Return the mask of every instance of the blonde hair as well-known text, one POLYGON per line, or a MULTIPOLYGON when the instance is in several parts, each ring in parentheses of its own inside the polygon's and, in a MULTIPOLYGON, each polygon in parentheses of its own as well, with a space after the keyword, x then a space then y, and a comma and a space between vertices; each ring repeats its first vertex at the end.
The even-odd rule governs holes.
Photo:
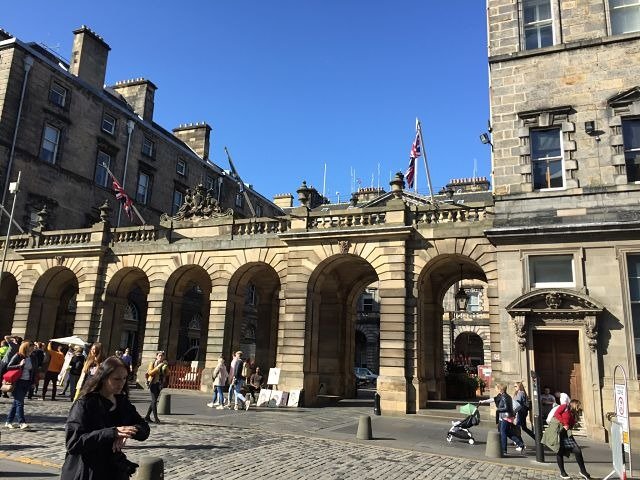
POLYGON ((497 383, 499 384, 496 384, 496 389, 500 391, 501 392, 506 392, 506 388, 505 384, 501 383, 497 383))
POLYGON ((580 401, 581 400, 573 399, 569 402, 569 407, 572 413, 576 415, 580 415, 582 412, 582 405, 580 401))
POLYGON ((31 345, 31 341, 25 340, 20 345, 18 350, 19 354, 25 357, 28 356, 28 350, 31 345))

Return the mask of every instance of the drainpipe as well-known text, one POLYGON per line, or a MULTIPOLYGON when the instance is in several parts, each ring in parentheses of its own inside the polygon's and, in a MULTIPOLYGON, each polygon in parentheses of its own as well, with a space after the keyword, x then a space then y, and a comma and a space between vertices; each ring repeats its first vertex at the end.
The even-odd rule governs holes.
MULTIPOLYGON (((128 135, 126 153, 125 158, 123 179, 122 183, 122 187, 124 190, 126 186, 127 170, 130 148, 132 134, 135 124, 133 120, 129 119, 127 122, 127 127, 128 135)), ((122 204, 120 202, 118 210, 117 227, 121 226, 120 225, 122 208, 122 204)))
POLYGON ((17 119, 10 151, 5 180, 2 192, 2 198, 0 201, 1 206, 5 204, 6 196, 10 180, 12 165, 14 157, 21 116, 25 93, 29 74, 34 61, 33 57, 27 55, 24 59, 24 67, 25 71, 23 81, 21 94, 17 114, 17 119))

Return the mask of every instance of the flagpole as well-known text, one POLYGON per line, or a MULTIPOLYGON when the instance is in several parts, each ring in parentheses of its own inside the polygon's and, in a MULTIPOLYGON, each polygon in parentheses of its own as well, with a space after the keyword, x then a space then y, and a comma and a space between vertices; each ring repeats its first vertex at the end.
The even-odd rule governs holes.
MULTIPOLYGON (((139 212, 133 203, 134 202, 131 202, 131 206, 133 210, 136 214, 144 226, 146 223, 144 219, 139 212)), ((113 174, 105 163, 102 164, 102 165, 110 176, 115 180, 117 181, 116 177, 113 174)), ((119 204, 122 202, 118 202, 119 204)), ((123 189, 124 191, 124 186, 123 189)))
MULTIPOLYGON (((433 190, 431 181, 430 172, 428 165, 427 159, 426 148, 423 138, 422 130, 420 121, 416 117, 416 123, 419 136, 422 147, 423 160, 424 162, 427 178, 430 194, 432 204, 437 208, 437 206, 433 194, 433 190)), ((417 172, 416 174, 416 184, 417 182, 417 172)))
MULTIPOLYGON (((419 163, 417 157, 414 160, 414 191, 417 195, 418 193, 418 181, 419 177, 418 172, 418 165, 419 163)), ((419 128, 420 124, 418 119, 416 116, 416 132, 418 133, 422 150, 424 151, 424 145, 422 141, 422 139, 419 128)))

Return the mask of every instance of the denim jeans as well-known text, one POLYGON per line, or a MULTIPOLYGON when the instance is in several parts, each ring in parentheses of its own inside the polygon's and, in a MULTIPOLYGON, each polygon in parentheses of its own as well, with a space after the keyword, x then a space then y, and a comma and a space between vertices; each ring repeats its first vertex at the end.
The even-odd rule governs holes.
POLYGON ((225 402, 224 401, 223 386, 214 386, 214 390, 213 394, 212 403, 216 403, 217 399, 219 401, 222 406, 225 402))
POLYGON ((518 447, 523 447, 524 445, 522 438, 514 434, 511 423, 500 419, 499 424, 499 428, 501 440, 501 444, 502 452, 505 453, 507 452, 507 438, 511 439, 518 447))
POLYGON ((16 419, 18 423, 26 423, 24 413, 24 399, 30 387, 31 383, 29 380, 18 380, 12 393, 13 395, 13 403, 6 420, 7 423, 13 423, 14 419, 16 419))

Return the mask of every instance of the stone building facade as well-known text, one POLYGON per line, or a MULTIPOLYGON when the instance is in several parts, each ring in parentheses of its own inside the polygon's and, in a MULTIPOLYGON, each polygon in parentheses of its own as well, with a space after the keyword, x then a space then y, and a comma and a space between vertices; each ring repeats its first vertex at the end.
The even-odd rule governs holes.
MULTIPOLYGON (((211 127, 204 122, 181 125, 170 132, 153 121, 156 84, 143 78, 122 81, 110 86, 104 85, 110 46, 97 34, 85 26, 75 30, 71 63, 67 62, 38 44, 23 42, 0 29, 0 187, 2 191, 0 202, 9 210, 12 200, 7 187, 22 172, 20 191, 16 201, 15 218, 24 229, 35 228, 37 213, 46 206, 48 225, 60 229, 91 225, 99 219, 98 208, 107 198, 114 209, 116 205, 111 179, 102 164, 106 164, 125 189, 147 224, 157 224, 162 213, 173 213, 183 203, 188 187, 200 183, 206 186, 224 209, 232 208, 240 218, 252 215, 235 177, 209 161, 211 127)), ((283 213, 280 209, 249 186, 244 187, 258 215, 272 216, 283 213)), ((121 226, 143 223, 136 216, 132 221, 121 213, 121 226)), ((6 233, 7 218, 2 214, 0 226, 6 233)))
POLYGON ((191 199, 191 207, 153 226, 114 228, 106 205, 98 221, 83 229, 52 231, 41 225, 8 241, 9 253, 0 284, 0 330, 42 339, 69 332, 103 342, 110 351, 134 334, 140 347, 141 361, 148 362, 158 348, 166 350, 172 360, 185 350, 184 339, 197 340, 199 364, 212 367, 220 354, 228 357, 239 345, 248 346, 261 367, 281 367, 281 389, 303 389, 306 405, 315 403, 320 392, 347 397, 356 392, 352 369, 357 353, 359 299, 364 290, 375 286, 379 307, 379 389, 383 412, 413 413, 446 394, 444 371, 446 294, 459 283, 482 290, 483 334, 488 340, 493 380, 530 383, 529 371, 536 371, 544 383, 583 400, 585 431, 594 438, 605 438, 607 412, 613 411, 613 369, 618 364, 627 370, 633 431, 640 403, 638 373, 640 326, 640 239, 638 166, 640 107, 640 25, 634 25, 639 5, 600 0, 488 0, 493 192, 448 188, 431 200, 405 190, 401 173, 390 183, 391 191, 352 196, 349 204, 327 205, 304 184, 297 192, 301 205, 294 207, 292 195, 278 195, 277 202, 285 213, 275 218, 244 219, 219 211, 207 216, 209 203, 191 199))
POLYGON ((494 226, 485 233, 495 247, 498 272, 498 307, 491 315, 492 323, 503 332, 517 332, 491 339, 498 349, 491 347, 494 372, 507 381, 529 379, 528 371, 536 370, 544 383, 583 401, 587 429, 595 437, 604 438, 606 425, 605 413, 613 410, 613 375, 616 364, 624 367, 629 377, 629 403, 636 413, 640 400, 638 378, 640 343, 640 317, 638 313, 638 268, 640 261, 640 185, 639 166, 640 136, 640 3, 611 0, 546 1, 520 0, 488 0, 488 16, 491 118, 493 151, 492 165, 495 200, 494 226))

